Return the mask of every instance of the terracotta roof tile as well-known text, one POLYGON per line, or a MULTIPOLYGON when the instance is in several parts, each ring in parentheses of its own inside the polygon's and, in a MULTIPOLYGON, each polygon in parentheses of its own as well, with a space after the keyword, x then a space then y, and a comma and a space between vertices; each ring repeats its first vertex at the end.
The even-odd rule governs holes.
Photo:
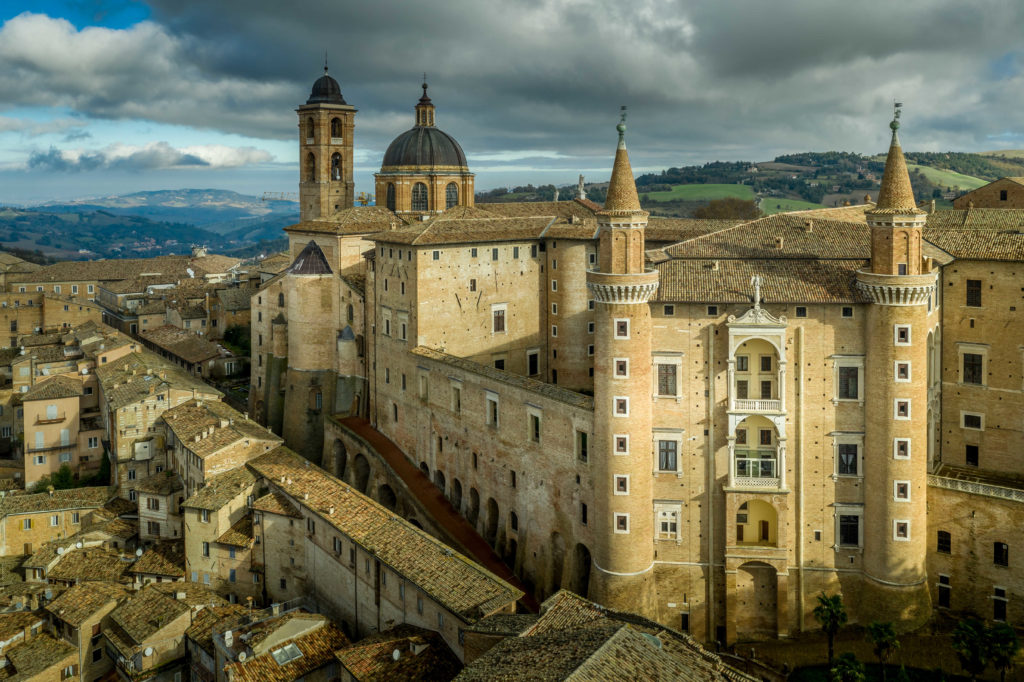
POLYGON ((383 206, 360 206, 341 210, 331 215, 328 220, 302 222, 286 227, 285 232, 316 232, 334 234, 360 234, 392 229, 403 226, 407 223, 401 218, 383 206))
POLYGON ((95 581, 118 582, 131 565, 131 559, 122 559, 119 552, 99 547, 88 547, 81 549, 73 549, 65 552, 51 569, 46 574, 47 579, 71 582, 84 582, 95 581))
POLYGON ((929 215, 924 235, 926 240, 945 251, 955 258, 969 260, 1024 261, 1024 209, 966 209, 958 210, 938 211, 929 215))
POLYGON ((206 480, 206 485, 198 490, 183 503, 183 507, 203 509, 213 511, 217 510, 239 495, 244 494, 254 486, 257 480, 256 475, 247 468, 242 466, 206 480))
POLYGON ((230 528, 217 538, 216 542, 231 546, 247 548, 252 546, 254 537, 252 518, 250 515, 244 515, 230 527, 230 528))
POLYGON ((109 487, 85 487, 79 488, 40 493, 22 493, 16 494, 8 493, 0 499, 0 518, 9 515, 78 509, 93 509, 101 507, 114 496, 116 489, 109 487))
POLYGON ((445 682, 454 678, 463 666, 438 633, 406 624, 402 624, 393 629, 369 635, 358 642, 338 651, 334 654, 350 675, 357 681, 386 680, 398 682, 415 682, 422 680, 445 682), (399 652, 398 660, 393 659, 395 650, 399 652))
POLYGON ((170 540, 156 543, 148 548, 132 565, 129 572, 136 574, 167 576, 174 578, 182 578, 185 574, 185 557, 184 540, 170 540))
POLYGON ((194 618, 193 623, 185 630, 185 635, 191 639, 201 648, 213 657, 214 649, 212 633, 214 624, 223 619, 241 616, 249 610, 241 604, 228 604, 221 606, 216 606, 202 609, 194 618))
POLYGON ((79 379, 62 375, 42 379, 21 396, 23 402, 37 400, 54 400, 81 396, 83 392, 83 382, 79 379))
POLYGON ((221 452, 230 446, 238 445, 244 448, 255 448, 253 452, 266 451, 265 445, 281 443, 282 439, 223 402, 212 400, 190 400, 165 411, 161 417, 168 427, 187 449, 202 458, 221 452))
POLYGON ((77 662, 77 649, 63 640, 56 639, 44 632, 36 635, 27 641, 11 648, 5 652, 5 656, 13 667, 13 673, 4 678, 9 682, 17 682, 40 679, 37 676, 49 668, 65 662, 69 664, 77 662))
POLYGON ((253 509, 259 511, 266 513, 271 513, 294 518, 302 518, 302 514, 298 510, 282 493, 275 490, 254 501, 253 509))
MULTIPOLYGON (((199 363, 220 357, 221 353, 218 345, 193 333, 172 325, 164 325, 153 329, 144 330, 139 333, 140 337, 172 355, 191 363, 199 363)), ((206 316, 204 312, 200 317, 206 316)))
POLYGON ((76 627, 112 601, 119 602, 128 596, 129 592, 125 585, 113 582, 104 582, 100 581, 78 584, 70 587, 65 592, 45 606, 45 610, 53 614, 62 620, 76 627))
POLYGON ((348 640, 339 628, 332 623, 328 622, 311 633, 285 641, 273 649, 274 651, 293 643, 303 655, 283 665, 277 663, 270 652, 249 659, 244 662, 229 663, 225 668, 230 679, 236 682, 265 682, 269 680, 295 680, 323 667, 336 662, 334 651, 347 644, 348 640))

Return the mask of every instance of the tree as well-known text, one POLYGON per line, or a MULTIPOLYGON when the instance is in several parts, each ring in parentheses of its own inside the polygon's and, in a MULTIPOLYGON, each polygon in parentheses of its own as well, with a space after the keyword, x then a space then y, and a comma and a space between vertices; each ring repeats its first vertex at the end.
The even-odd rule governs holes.
POLYGON ((1013 669, 1013 660, 1020 648, 1020 642, 1013 627, 1004 622, 993 625, 988 631, 988 641, 991 661, 993 665, 1000 673, 1000 679, 1005 682, 1007 670, 1013 669))
POLYGON ((712 219, 735 219, 752 220, 762 217, 763 213, 758 207, 756 200, 744 200, 732 197, 709 201, 707 205, 694 210, 693 218, 712 219))
POLYGON ((866 678, 864 665, 856 659, 855 655, 851 653, 842 654, 834 667, 830 666, 830 678, 831 682, 864 682, 866 678))
POLYGON ((820 624, 828 639, 828 666, 831 671, 833 666, 835 637, 839 630, 849 620, 840 594, 829 596, 822 592, 817 596, 818 604, 813 611, 813 615, 820 624))
POLYGON ((901 647, 891 622, 876 622, 869 623, 867 630, 867 639, 872 643, 874 653, 881 666, 883 682, 887 680, 887 664, 892 655, 901 647))
POLYGON ((51 484, 56 490, 69 489, 75 486, 75 481, 73 472, 68 464, 62 464, 57 472, 54 473, 51 478, 51 484))
POLYGON ((990 655, 987 629, 981 621, 974 618, 959 621, 952 633, 952 647, 962 667, 974 680, 985 671, 990 661, 990 655))

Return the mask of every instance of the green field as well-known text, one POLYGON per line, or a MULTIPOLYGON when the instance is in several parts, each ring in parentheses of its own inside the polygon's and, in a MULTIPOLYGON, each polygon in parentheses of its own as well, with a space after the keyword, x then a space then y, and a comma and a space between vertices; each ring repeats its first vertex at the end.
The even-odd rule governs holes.
POLYGON ((761 200, 759 207, 766 215, 770 215, 782 212, 797 211, 823 208, 822 205, 805 201, 785 198, 773 197, 766 197, 761 200))
POLYGON ((675 185, 671 191, 649 192, 640 191, 643 201, 661 202, 682 200, 693 201, 707 201, 728 198, 737 198, 747 200, 754 199, 753 189, 749 185, 727 184, 687 184, 685 185, 675 185))
POLYGON ((951 171, 938 169, 927 166, 923 166, 915 164, 908 164, 908 168, 912 170, 920 170, 926 178, 933 183, 942 187, 958 187, 963 190, 972 190, 987 184, 989 181, 951 171))

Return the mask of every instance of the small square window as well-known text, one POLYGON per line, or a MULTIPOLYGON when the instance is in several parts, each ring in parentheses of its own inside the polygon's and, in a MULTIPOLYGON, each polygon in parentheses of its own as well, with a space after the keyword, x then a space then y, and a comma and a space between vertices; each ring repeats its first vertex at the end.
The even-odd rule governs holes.
POLYGON ((851 306, 843 306, 841 312, 841 316, 844 318, 852 318, 854 315, 854 308, 851 306))
POLYGON ((624 434, 614 435, 615 449, 615 454, 629 454, 629 436, 624 434))
POLYGON ((896 501, 910 501, 910 481, 898 481, 894 481, 894 489, 893 494, 896 501))
POLYGON ((674 316, 674 305, 665 305, 663 308, 663 314, 666 316, 674 316))
POLYGON ((629 417, 629 397, 614 397, 614 413, 616 417, 629 417))
POLYGON ((615 533, 629 533, 629 515, 617 513, 614 516, 614 523, 615 533))
POLYGON ((899 382, 908 382, 911 380, 910 367, 910 362, 895 362, 895 380, 899 382))
POLYGON ((629 338, 629 320, 625 319, 615 319, 615 336, 618 338, 629 338))
POLYGON ((894 329, 894 344, 903 346, 911 344, 911 327, 908 325, 896 325, 894 329))
POLYGON ((629 377, 629 363, 628 359, 623 359, 615 359, 615 377, 629 377))
POLYGON ((893 536, 895 541, 910 541, 910 520, 893 520, 893 536))
POLYGON ((893 455, 895 459, 909 459, 911 455, 911 444, 910 439, 900 438, 894 439, 894 451, 893 455))
POLYGON ((894 406, 894 419, 903 420, 909 420, 911 417, 911 408, 910 401, 905 399, 896 399, 894 406))
POLYGON ((896 273, 900 276, 904 276, 907 275, 907 263, 900 263, 897 267, 898 272, 896 273))
POLYGON ((708 305, 707 308, 707 316, 718 316, 718 305, 708 305))
POLYGON ((982 415, 971 413, 962 413, 963 428, 968 429, 974 429, 981 430, 983 427, 983 420, 982 415))
POLYGON ((626 475, 616 475, 614 478, 614 493, 617 495, 627 495, 629 492, 629 477, 626 475))
POLYGON ((795 317, 800 318, 807 318, 807 306, 797 306, 795 310, 795 317))

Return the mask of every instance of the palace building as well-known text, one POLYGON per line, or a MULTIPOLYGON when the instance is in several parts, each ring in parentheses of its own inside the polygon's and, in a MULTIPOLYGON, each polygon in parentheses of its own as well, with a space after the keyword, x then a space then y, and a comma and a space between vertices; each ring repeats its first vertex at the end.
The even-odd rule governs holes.
POLYGON ((1024 227, 1024 211, 1010 208, 920 209, 915 201, 894 118, 882 188, 875 203, 774 215, 752 221, 655 218, 641 209, 621 123, 604 207, 578 196, 570 201, 473 205, 473 176, 459 143, 436 128, 435 109, 424 84, 413 127, 390 144, 376 178, 377 206, 352 207, 352 158, 355 112, 326 72, 299 110, 302 220, 287 228, 292 265, 264 283, 252 298, 252 417, 284 437, 285 444, 390 508, 445 536, 444 520, 430 520, 439 498, 490 545, 539 600, 567 588, 610 608, 633 611, 707 641, 733 642, 782 637, 817 627, 812 615, 818 593, 842 592, 853 621, 892 620, 909 630, 948 608, 1012 622, 1024 616, 1024 479, 1017 456, 1024 441, 1024 227), (389 441, 416 470, 412 479, 379 446, 389 441), (420 482, 437 486, 432 501, 420 482))

